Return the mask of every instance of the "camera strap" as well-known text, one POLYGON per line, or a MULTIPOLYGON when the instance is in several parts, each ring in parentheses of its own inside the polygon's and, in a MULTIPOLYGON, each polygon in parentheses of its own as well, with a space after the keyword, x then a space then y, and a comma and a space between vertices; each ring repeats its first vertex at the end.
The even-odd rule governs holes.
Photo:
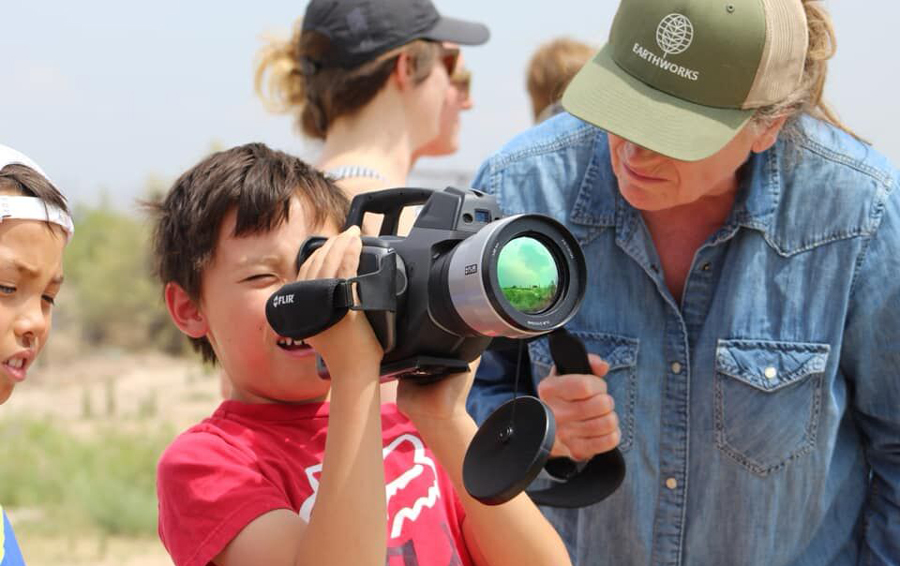
POLYGON ((266 314, 269 324, 278 335, 295 339, 304 339, 315 335, 329 328, 341 320, 349 310, 376 311, 396 311, 397 303, 395 288, 396 260, 382 261, 378 270, 367 274, 347 279, 334 278, 299 281, 285 285, 269 298, 266 305, 266 314))

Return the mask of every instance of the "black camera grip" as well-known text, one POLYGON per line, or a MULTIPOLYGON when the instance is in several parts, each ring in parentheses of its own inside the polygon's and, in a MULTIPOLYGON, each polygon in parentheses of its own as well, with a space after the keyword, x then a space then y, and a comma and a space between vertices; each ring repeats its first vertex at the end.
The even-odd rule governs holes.
POLYGON ((382 226, 381 235, 396 234, 400 213, 404 207, 423 204, 436 192, 432 189, 414 188, 394 188, 360 194, 354 197, 344 226, 344 230, 354 225, 362 227, 363 220, 366 213, 385 214, 382 226))
POLYGON ((549 344, 552 357, 557 370, 557 374, 592 374, 587 351, 583 343, 562 327, 549 335, 549 344))
MULTIPOLYGON (((542 490, 528 490, 527 493, 536 504, 564 508, 574 508, 583 507, 601 501, 613 493, 622 483, 626 470, 624 458, 617 447, 608 452, 595 455, 589 462, 577 462, 568 458, 550 458, 545 467, 551 474, 564 481, 542 490)), ((549 334, 550 351, 559 374, 592 374, 586 350, 582 342, 562 327, 549 334)))

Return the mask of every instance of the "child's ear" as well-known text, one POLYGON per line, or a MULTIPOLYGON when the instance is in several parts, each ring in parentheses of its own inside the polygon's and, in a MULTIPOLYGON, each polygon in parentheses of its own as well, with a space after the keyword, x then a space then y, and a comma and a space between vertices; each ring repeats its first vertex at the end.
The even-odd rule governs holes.
POLYGON ((196 304, 182 287, 176 283, 170 282, 165 285, 165 300, 167 308, 172 319, 181 331, 192 338, 199 338, 205 336, 208 331, 208 325, 205 317, 196 304))

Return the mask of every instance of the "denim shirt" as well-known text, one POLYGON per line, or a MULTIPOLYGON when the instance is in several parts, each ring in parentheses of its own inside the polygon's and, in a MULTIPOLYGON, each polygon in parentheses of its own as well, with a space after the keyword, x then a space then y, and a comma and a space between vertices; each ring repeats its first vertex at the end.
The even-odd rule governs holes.
MULTIPOLYGON (((609 499, 580 510, 542 509, 560 531, 577 565, 836 565, 900 563, 900 191, 897 171, 871 148, 819 121, 803 117, 792 140, 783 133, 774 148, 752 156, 741 170, 738 194, 728 221, 697 250, 681 297, 673 297, 665 284, 659 258, 641 215, 619 195, 605 133, 568 115, 561 115, 517 137, 482 166, 473 185, 496 196, 504 213, 541 212, 563 221, 583 245, 589 272, 585 303, 567 327, 610 364, 606 380, 616 405, 627 472, 623 485, 609 499)), ((512 394, 515 365, 498 352, 485 354, 469 402, 469 410, 479 422, 512 394)), ((519 392, 534 394, 536 383, 549 372, 552 363, 545 338, 528 343, 530 381, 519 392)))

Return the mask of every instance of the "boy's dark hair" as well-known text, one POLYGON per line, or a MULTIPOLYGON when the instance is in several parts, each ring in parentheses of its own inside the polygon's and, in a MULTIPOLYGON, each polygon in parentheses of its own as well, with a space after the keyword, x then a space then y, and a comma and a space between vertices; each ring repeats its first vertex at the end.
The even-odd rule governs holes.
POLYGON ((32 168, 22 164, 10 164, 0 169, 0 192, 10 192, 24 196, 39 198, 44 204, 57 207, 68 215, 70 215, 66 199, 46 177, 32 168))
MULTIPOLYGON (((202 273, 214 256, 223 219, 234 208, 237 214, 234 236, 262 233, 275 229, 289 218, 290 200, 295 193, 300 196, 313 226, 322 226, 329 220, 341 227, 349 207, 348 199, 339 188, 322 174, 301 160, 257 142, 214 153, 183 174, 163 199, 145 204, 156 221, 152 237, 156 273, 164 286, 171 281, 180 285, 192 300, 199 301, 202 273)), ((216 357, 207 337, 191 338, 192 347, 208 362, 215 363, 216 357)))

